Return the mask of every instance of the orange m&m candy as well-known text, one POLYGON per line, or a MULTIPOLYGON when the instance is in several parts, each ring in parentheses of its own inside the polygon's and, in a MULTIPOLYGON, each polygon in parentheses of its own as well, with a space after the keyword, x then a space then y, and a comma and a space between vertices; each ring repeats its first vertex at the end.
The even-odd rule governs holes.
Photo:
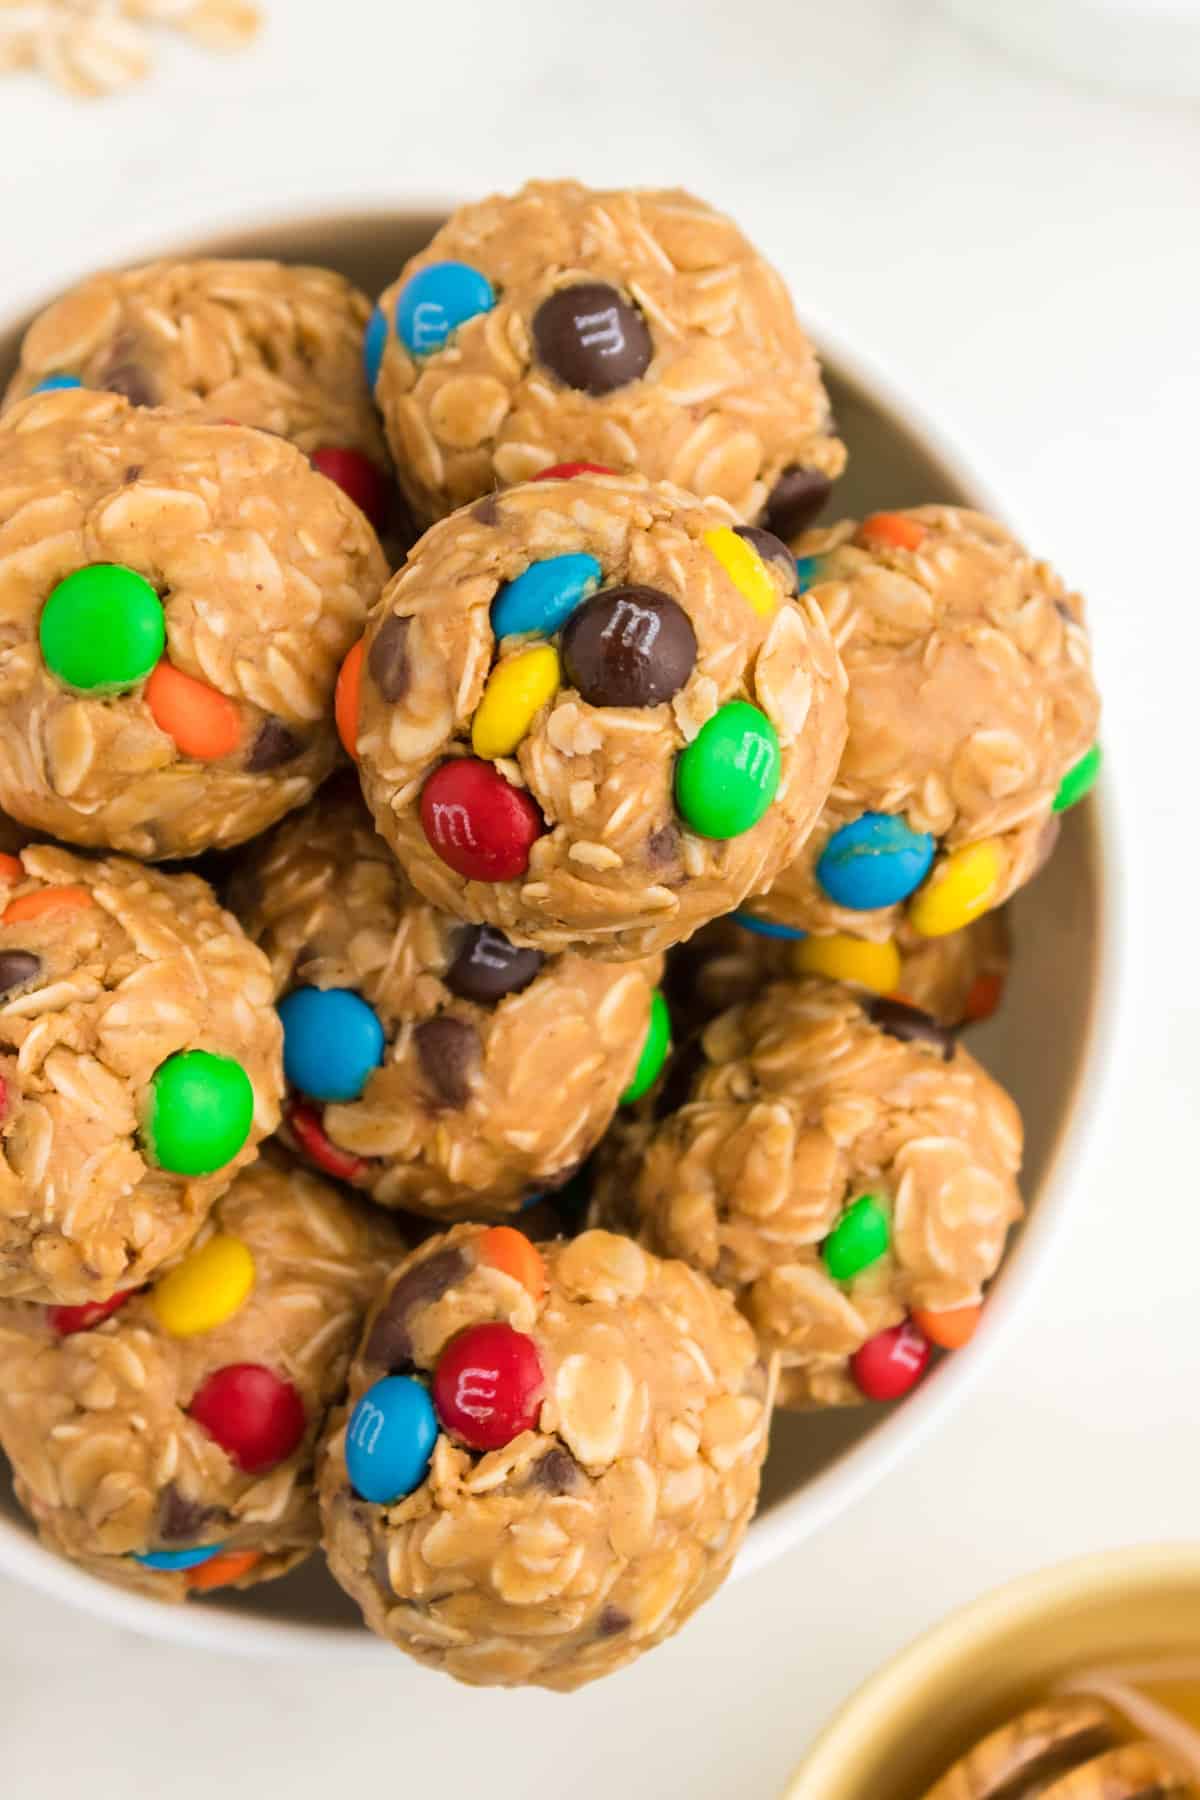
POLYGON ((928 532, 925 525, 900 513, 880 512, 871 515, 864 520, 857 535, 861 541, 871 546, 875 546, 916 550, 928 532))
POLYGON ((914 1308, 912 1318, 919 1331, 931 1342, 944 1349, 951 1350, 963 1347, 973 1337, 982 1314, 982 1307, 978 1305, 939 1312, 914 1308))
POLYGON ((208 1591, 232 1583, 255 1567, 261 1559, 262 1552, 254 1550, 224 1552, 189 1570, 186 1577, 188 1589, 198 1592, 208 1591))
POLYGON ((90 891, 80 885, 60 885, 25 894, 11 901, 0 916, 0 925, 19 923, 57 912, 81 911, 95 904, 90 891))
POLYGON ((0 853, 0 881, 7 883, 15 883, 25 879, 25 871, 18 857, 7 853, 0 853))
POLYGON ((238 709, 234 701, 205 682, 191 677, 164 659, 156 665, 145 685, 144 696, 157 726, 175 742, 181 752, 200 761, 216 761, 235 752, 241 744, 243 733, 238 709))
POLYGON ((361 638, 346 656, 338 676, 335 689, 335 721, 338 734, 343 747, 352 760, 358 761, 356 746, 360 704, 364 642, 361 638))
POLYGON ((509 1226, 497 1226, 485 1231, 478 1244, 478 1258, 483 1265, 499 1270, 519 1282, 536 1300, 541 1298, 545 1288, 545 1268, 540 1252, 524 1234, 509 1226))

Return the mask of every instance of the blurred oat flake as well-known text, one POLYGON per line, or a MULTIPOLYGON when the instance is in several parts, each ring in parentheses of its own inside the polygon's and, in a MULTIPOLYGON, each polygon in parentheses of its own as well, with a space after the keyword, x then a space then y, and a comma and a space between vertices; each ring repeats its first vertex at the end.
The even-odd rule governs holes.
POLYGON ((174 30, 211 49, 240 49, 253 38, 260 26, 260 9, 246 0, 0 0, 0 75, 16 71, 37 71, 70 94, 89 98, 114 92, 146 79, 153 65, 154 36, 158 27, 174 30))

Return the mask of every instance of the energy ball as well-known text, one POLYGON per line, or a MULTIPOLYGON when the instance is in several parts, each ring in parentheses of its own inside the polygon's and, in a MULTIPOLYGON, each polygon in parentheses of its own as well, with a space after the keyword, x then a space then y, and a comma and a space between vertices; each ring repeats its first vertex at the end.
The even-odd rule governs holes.
POLYGON ((387 453, 362 366, 361 340, 372 309, 366 297, 333 270, 261 260, 194 260, 165 262, 92 276, 51 305, 31 325, 22 344, 20 365, 7 390, 6 404, 37 392, 83 387, 121 394, 135 406, 157 407, 265 429, 296 443, 322 472, 345 488, 379 528, 390 488, 387 453))
POLYGON ((730 1567, 755 1505, 770 1413, 770 1371, 759 1361, 752 1333, 726 1296, 683 1263, 662 1261, 626 1239, 598 1231, 539 1248, 511 1227, 461 1226, 424 1244, 389 1278, 351 1370, 349 1404, 332 1418, 317 1463, 324 1542, 334 1576, 359 1604, 371 1628, 417 1659, 471 1684, 573 1688, 619 1668, 671 1634, 717 1588, 730 1567))
POLYGON ((466 925, 431 907, 412 890, 352 787, 337 781, 244 858, 231 886, 230 902, 271 960, 284 1028, 284 1065, 293 1093, 285 1111, 287 1139, 320 1168, 369 1192, 376 1201, 444 1218, 512 1213, 537 1192, 561 1186, 598 1141, 623 1095, 649 1087, 667 1054, 666 1011, 654 988, 662 960, 615 964, 515 947, 495 927, 466 925))
POLYGON ((986 1285, 1000 1263, 1009 1229, 1023 1213, 1017 1181, 1022 1149, 1022 1123, 1011 1099, 945 1029, 914 1008, 814 978, 770 984, 756 999, 710 1022, 699 1040, 699 1067, 678 1109, 623 1130, 597 1168, 592 1217, 597 1223, 631 1227, 654 1252, 681 1257, 731 1291, 768 1351, 781 1353, 780 1403, 800 1406, 898 1398, 921 1377, 932 1346, 959 1347, 975 1330, 986 1285))
POLYGON ((925 506, 846 523, 798 539, 798 579, 829 624, 848 674, 849 736, 829 804, 800 854, 749 911, 792 928, 881 939, 892 935, 901 916, 922 936, 935 937, 963 927, 1033 878, 1052 849, 1061 812, 1084 796, 1096 774, 1098 698, 1092 677, 1082 601, 996 522, 980 514, 948 506, 925 506))
POLYGON ((681 190, 594 190, 566 181, 529 183, 515 196, 498 196, 458 209, 383 295, 365 337, 367 376, 382 411, 402 483, 417 519, 427 522, 502 485, 524 482, 549 465, 582 460, 663 480, 731 504, 739 517, 789 535, 813 520, 845 464, 813 347, 800 326, 785 285, 731 221, 681 190))
POLYGON ((981 1022, 996 1012, 1003 998, 1011 955, 1007 915, 1004 908, 983 914, 970 925, 941 937, 923 938, 902 920, 893 939, 871 941, 840 934, 807 937, 790 931, 783 937, 763 932, 764 922, 749 915, 732 915, 712 923, 669 953, 664 987, 680 1039, 726 1009, 756 997, 771 980, 815 973, 871 993, 890 995, 931 1015, 938 1024, 954 1029, 981 1022))
POLYGON ((188 1253, 147 1287, 120 1293, 106 1303, 71 1307, 0 1301, 0 1441, 13 1466, 17 1496, 48 1546, 117 1584, 169 1601, 227 1586, 243 1587, 284 1574, 318 1546, 313 1467, 314 1444, 328 1409, 340 1396, 367 1304, 403 1247, 389 1222, 305 1172, 261 1160, 235 1180, 188 1253))
POLYGON ((121 396, 68 389, 27 399, 0 418, 0 805, 24 824, 72 843, 121 850, 149 861, 241 843, 307 800, 338 759, 332 709, 335 676, 387 577, 381 550, 361 511, 284 440, 257 431, 129 405, 121 396))
POLYGON ((734 526, 727 509, 642 478, 593 475, 525 484, 466 508, 428 531, 386 589, 342 675, 338 710, 376 823, 419 891, 440 908, 472 923, 494 925, 519 945, 617 959, 646 957, 767 887, 802 844, 828 793, 844 738, 843 673, 820 612, 795 594, 793 561, 764 535, 734 526))
POLYGON ((121 859, 88 860, 42 845, 0 860, 0 1295, 76 1305, 102 1302, 145 1281, 194 1237, 212 1205, 278 1122, 282 1090, 281 1039, 269 964, 198 877, 160 873, 121 859))

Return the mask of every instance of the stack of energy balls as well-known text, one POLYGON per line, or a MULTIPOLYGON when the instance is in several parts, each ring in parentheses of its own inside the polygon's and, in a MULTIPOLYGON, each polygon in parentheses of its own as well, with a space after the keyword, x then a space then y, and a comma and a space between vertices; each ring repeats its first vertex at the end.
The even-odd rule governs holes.
POLYGON ((669 1635, 726 1574, 754 1509, 772 1409, 895 1400, 972 1334, 1020 1207, 1021 1119, 957 1034, 999 1003, 1009 954, 1001 906, 1051 855, 1060 817, 1095 777, 1097 708, 1081 601, 994 520, 937 503, 817 527, 845 462, 816 359, 781 281, 731 222, 680 191, 606 192, 544 182, 459 210, 372 306, 335 273, 246 261, 164 264, 86 281, 31 325, 0 421, 0 1079, 0 1434, 21 1500, 48 1544, 112 1581, 173 1600, 278 1576, 318 1546, 375 1631, 465 1681, 574 1688, 669 1635))

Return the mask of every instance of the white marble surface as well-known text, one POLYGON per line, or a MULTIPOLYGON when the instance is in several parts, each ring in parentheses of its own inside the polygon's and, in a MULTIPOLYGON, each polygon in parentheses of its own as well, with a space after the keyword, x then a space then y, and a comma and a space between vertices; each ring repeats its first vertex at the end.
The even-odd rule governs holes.
POLYGON ((465 1693, 418 1671, 400 1681, 383 1665, 330 1671, 224 1663, 121 1636, 0 1582, 0 1792, 51 1800, 149 1790, 177 1800, 389 1791, 698 1797, 772 1794, 820 1721, 869 1669, 939 1614, 997 1580, 1085 1548, 1197 1531, 1196 1300, 1200 1237, 1194 1132, 1198 1092, 1195 777, 1200 598, 1196 579, 1200 113, 1078 92, 977 45, 931 6, 805 1, 533 0, 424 9, 368 0, 274 0, 270 33, 256 52, 227 62, 175 51, 145 92, 85 109, 31 83, 0 84, 0 304, 6 311, 82 268, 192 230, 315 201, 463 193, 554 171, 600 180, 680 180, 735 211, 792 276, 801 301, 902 374, 1006 494, 1011 515, 1091 596, 1135 931, 1125 1023, 1127 1059, 1098 1175, 1027 1332, 921 1456, 791 1559, 739 1584, 643 1666, 577 1698, 465 1693))

